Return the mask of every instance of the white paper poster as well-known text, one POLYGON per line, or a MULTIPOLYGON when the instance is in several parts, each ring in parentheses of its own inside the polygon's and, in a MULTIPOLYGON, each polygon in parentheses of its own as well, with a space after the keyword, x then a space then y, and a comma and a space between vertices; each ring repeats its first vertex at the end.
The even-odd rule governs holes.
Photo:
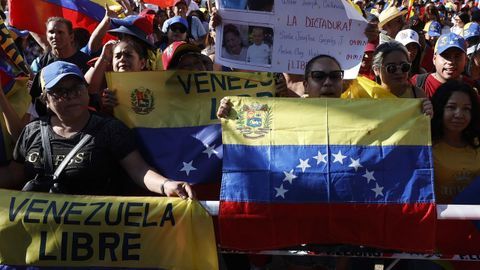
POLYGON ((325 54, 335 57, 340 63, 345 72, 345 78, 349 79, 357 76, 367 39, 363 33, 368 22, 345 0, 217 0, 217 6, 222 19, 222 25, 217 28, 216 43, 216 62, 230 67, 248 70, 279 72, 285 72, 295 74, 303 74, 306 63, 312 58, 320 54, 325 54))

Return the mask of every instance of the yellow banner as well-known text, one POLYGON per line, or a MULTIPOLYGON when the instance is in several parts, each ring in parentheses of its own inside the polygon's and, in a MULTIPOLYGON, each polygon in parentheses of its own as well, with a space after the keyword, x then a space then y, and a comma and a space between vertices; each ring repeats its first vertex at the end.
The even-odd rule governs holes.
POLYGON ((164 71, 146 72, 106 73, 108 87, 116 92, 119 103, 115 108, 115 115, 130 127, 148 127, 152 128, 169 127, 188 127, 221 123, 216 117, 216 113, 220 100, 225 96, 248 96, 257 97, 272 96, 275 91, 275 84, 271 73, 214 72, 164 71))
POLYGON ((217 254, 212 219, 197 201, 174 198, 139 197, 76 196, 0 190, 0 263, 10 265, 26 265, 68 267, 107 267, 173 269, 218 269, 217 254))

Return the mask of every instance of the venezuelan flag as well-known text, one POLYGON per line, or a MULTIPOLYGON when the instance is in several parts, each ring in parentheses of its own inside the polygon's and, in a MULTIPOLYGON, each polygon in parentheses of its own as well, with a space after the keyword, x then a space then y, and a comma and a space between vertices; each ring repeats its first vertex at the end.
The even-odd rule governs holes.
MULTIPOLYGON (((140 150, 149 163, 168 178, 187 181, 194 184, 205 183, 219 183, 221 179, 221 170, 223 153, 220 122, 216 117, 217 105, 224 96, 230 95, 273 96, 274 84, 272 75, 266 73, 210 72, 162 71, 153 72, 107 73, 107 81, 109 88, 116 90, 119 104, 115 109, 115 116, 121 120, 128 126, 134 130, 140 150)), ((218 199, 218 187, 214 198, 218 199)))
MULTIPOLYGON (((31 102, 31 98, 28 92, 27 83, 29 78, 23 77, 21 78, 12 79, 12 85, 9 90, 9 91, 5 93, 8 100, 21 119, 27 111, 28 107, 31 102)), ((3 117, 0 117, 0 164, 4 163, 9 160, 10 160, 13 152, 13 147, 15 143, 11 138, 7 131, 5 123, 3 117)), ((1 108, 0 113, 1 115, 1 108)))
POLYGON ((224 160, 219 217, 221 247, 244 250, 259 250, 289 247, 307 243, 318 244, 350 244, 408 251, 433 251, 435 241, 435 213, 430 131, 429 118, 421 114, 420 101, 408 99, 386 99, 382 100, 366 99, 349 100, 339 99, 278 99, 232 98, 234 108, 232 112, 233 118, 222 121, 222 132, 224 160))
POLYGON ((44 34, 46 30, 45 23, 49 17, 63 17, 71 21, 75 27, 82 27, 92 32, 104 16, 105 12, 104 5, 108 4, 109 6, 120 7, 114 0, 35 0, 27 1, 9 0, 10 14, 10 24, 20 29, 25 29, 40 34, 44 34))

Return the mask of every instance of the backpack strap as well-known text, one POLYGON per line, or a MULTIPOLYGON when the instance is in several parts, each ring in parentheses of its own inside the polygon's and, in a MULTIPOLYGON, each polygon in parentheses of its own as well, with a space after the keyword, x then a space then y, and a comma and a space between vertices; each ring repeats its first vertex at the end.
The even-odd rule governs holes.
POLYGON ((422 74, 418 74, 416 78, 416 81, 415 86, 422 89, 423 90, 425 90, 424 86, 427 78, 430 73, 424 73, 422 74))
POLYGON ((52 154, 50 142, 48 135, 48 120, 44 119, 40 120, 40 126, 42 145, 43 151, 44 167, 45 175, 52 175, 53 171, 53 167, 52 154))

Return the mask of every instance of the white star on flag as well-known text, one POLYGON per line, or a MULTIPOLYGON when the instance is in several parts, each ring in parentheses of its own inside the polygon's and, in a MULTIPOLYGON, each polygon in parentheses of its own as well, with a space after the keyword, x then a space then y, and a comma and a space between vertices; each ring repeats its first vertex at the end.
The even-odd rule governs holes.
POLYGON ((349 167, 353 167, 355 169, 356 173, 359 167, 364 167, 360 164, 359 160, 361 159, 355 159, 357 160, 350 158, 351 162, 351 165, 350 163, 349 167))
POLYGON ((181 170, 179 171, 185 171, 187 176, 189 175, 190 171, 198 170, 194 167, 193 168, 192 162, 193 164, 193 160, 187 163, 185 162, 183 162, 183 166, 181 170))
POLYGON ((334 158, 334 159, 333 163, 338 162, 341 164, 343 164, 343 159, 344 159, 347 157, 343 155, 342 154, 340 150, 337 154, 333 154, 334 158))
POLYGON ((374 171, 369 172, 367 168, 366 171, 367 172, 363 175, 361 175, 367 179, 367 183, 368 183, 372 180, 376 181, 375 177, 373 176, 374 172, 374 171))
POLYGON ((205 145, 206 149, 201 153, 204 153, 208 155, 208 158, 210 158, 212 154, 218 155, 218 153, 215 149, 215 147, 216 145, 211 146, 205 145))
POLYGON ((288 181, 291 185, 293 181, 293 179, 297 178, 297 176, 293 174, 293 170, 293 169, 289 171, 291 172, 283 171, 283 172, 285 176, 286 177, 282 180, 284 181, 288 181))
POLYGON ((289 191, 283 188, 283 184, 281 184, 279 188, 274 187, 276 191, 276 193, 275 197, 280 197, 285 198, 285 193, 289 191))
POLYGON ((319 150, 317 156, 312 157, 317 160, 317 165, 318 165, 322 162, 327 163, 326 159, 327 155, 328 154, 323 155, 325 154, 322 154, 319 150))
POLYGON ((308 163, 309 159, 304 160, 300 159, 299 160, 300 164, 296 166, 298 167, 296 168, 301 168, 303 173, 304 171, 305 173, 306 168, 310 168, 311 167, 308 163))
POLYGON ((384 196, 383 192, 383 188, 385 187, 381 187, 377 184, 379 183, 376 183, 376 187, 372 189, 371 190, 375 192, 375 198, 377 198, 379 196, 384 196))

